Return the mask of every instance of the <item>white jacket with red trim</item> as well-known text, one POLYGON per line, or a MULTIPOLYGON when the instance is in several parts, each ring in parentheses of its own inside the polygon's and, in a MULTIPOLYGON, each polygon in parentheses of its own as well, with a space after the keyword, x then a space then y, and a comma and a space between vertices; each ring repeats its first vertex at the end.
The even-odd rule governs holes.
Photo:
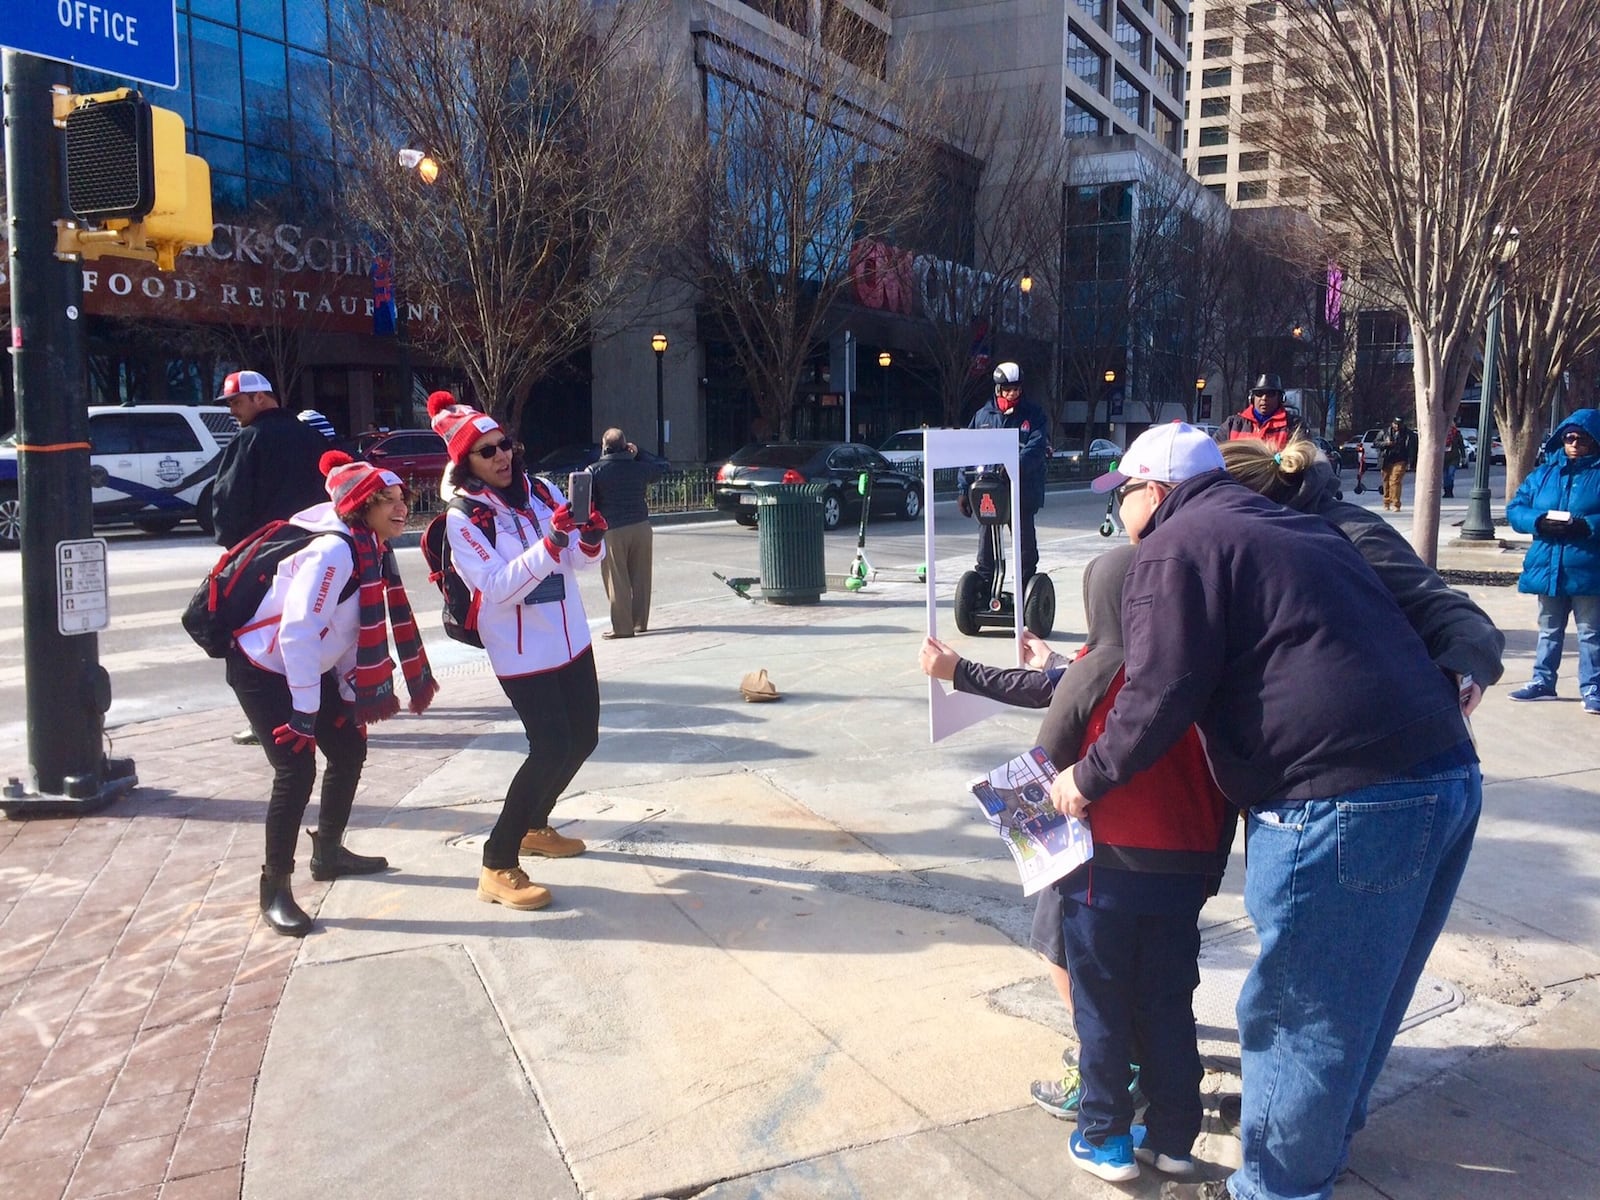
POLYGON ((314 713, 320 708, 321 676, 332 668, 337 671, 343 696, 354 699, 349 680, 355 668, 360 623, 358 590, 341 601, 340 597, 357 566, 348 537, 350 530, 329 501, 298 512, 288 519, 299 527, 326 532, 283 560, 254 617, 235 634, 240 649, 254 665, 287 677, 295 711, 314 713))
MULTIPOLYGON (((496 675, 503 678, 539 673, 566 665, 590 647, 591 638, 575 572, 593 566, 604 558, 604 542, 585 548, 574 530, 568 546, 553 553, 544 540, 553 510, 530 487, 528 508, 516 510, 493 488, 463 493, 494 511, 495 537, 493 544, 458 509, 448 511, 446 527, 454 569, 475 594, 476 626, 496 675)), ((553 485, 549 489, 556 507, 566 499, 553 485)), ((447 500, 455 493, 447 485, 441 490, 447 500)))

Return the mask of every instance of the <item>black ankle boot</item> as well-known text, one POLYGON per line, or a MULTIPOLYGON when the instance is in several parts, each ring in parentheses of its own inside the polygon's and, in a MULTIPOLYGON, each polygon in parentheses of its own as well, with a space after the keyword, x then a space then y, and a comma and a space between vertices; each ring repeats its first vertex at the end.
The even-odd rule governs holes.
POLYGON ((304 937, 313 927, 312 918, 299 907, 292 894, 289 875, 272 875, 263 867, 260 883, 260 907, 266 922, 280 934, 291 937, 304 937))
POLYGON ((349 875, 366 875, 385 871, 389 864, 385 857, 354 854, 342 845, 342 834, 326 835, 314 830, 306 830, 313 844, 311 860, 311 875, 314 880, 326 881, 349 875))

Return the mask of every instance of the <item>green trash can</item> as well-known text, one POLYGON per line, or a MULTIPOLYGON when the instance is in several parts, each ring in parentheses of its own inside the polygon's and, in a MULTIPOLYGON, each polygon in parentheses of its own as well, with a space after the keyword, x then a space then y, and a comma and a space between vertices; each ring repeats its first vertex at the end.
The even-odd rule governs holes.
POLYGON ((826 586, 824 563, 824 527, 821 501, 827 486, 822 484, 782 485, 756 485, 762 592, 768 603, 794 605, 819 603, 826 586))

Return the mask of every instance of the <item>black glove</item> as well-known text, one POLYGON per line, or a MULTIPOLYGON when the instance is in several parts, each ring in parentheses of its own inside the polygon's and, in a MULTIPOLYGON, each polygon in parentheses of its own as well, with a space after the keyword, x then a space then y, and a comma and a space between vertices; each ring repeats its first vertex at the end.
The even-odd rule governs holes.
POLYGON ((973 514, 971 504, 968 493, 963 491, 958 494, 957 500, 958 510, 964 517, 971 518, 973 514))
POLYGON ((293 753, 314 752, 316 745, 315 729, 317 714, 294 711, 289 721, 275 728, 274 733, 274 740, 276 744, 289 747, 293 753))
POLYGON ((1578 540, 1587 535, 1587 524, 1580 519, 1564 522, 1551 520, 1548 516, 1542 515, 1535 520, 1535 531, 1541 537, 1554 542, 1562 542, 1578 540))

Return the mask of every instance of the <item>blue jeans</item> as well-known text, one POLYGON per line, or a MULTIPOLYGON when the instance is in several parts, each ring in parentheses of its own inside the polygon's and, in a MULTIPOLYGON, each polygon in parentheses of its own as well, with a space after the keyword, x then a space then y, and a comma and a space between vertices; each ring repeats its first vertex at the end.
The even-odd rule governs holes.
POLYGON ((1533 668, 1533 679, 1554 690, 1565 641, 1565 629, 1569 615, 1575 616, 1578 636, 1578 678, 1580 695, 1586 697, 1600 693, 1600 596, 1557 596, 1539 595, 1539 633, 1533 668))
POLYGON ((1241 1126, 1242 1166, 1228 1180, 1237 1200, 1321 1200, 1329 1196, 1353 1135, 1364 1126, 1369 1098, 1433 945, 1443 927, 1467 861, 1482 801, 1482 776, 1476 764, 1416 778, 1402 776, 1330 798, 1257 807, 1248 812, 1245 899, 1262 947, 1237 1001, 1243 1085, 1241 1126))

